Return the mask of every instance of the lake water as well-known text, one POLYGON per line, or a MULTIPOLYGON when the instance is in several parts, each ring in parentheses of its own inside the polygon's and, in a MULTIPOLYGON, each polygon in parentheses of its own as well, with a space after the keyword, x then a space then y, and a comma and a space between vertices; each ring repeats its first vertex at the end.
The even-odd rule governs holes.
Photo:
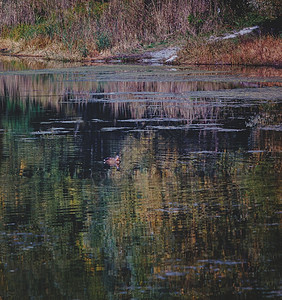
POLYGON ((282 127, 281 123, 282 89, 282 70, 269 68, 186 67, 138 65, 54 66, 17 63, 13 62, 0 62, 0 299, 254 299, 277 298, 282 297, 281 262, 281 187, 282 127), (121 160, 120 166, 104 164, 104 158, 118 155, 121 160))

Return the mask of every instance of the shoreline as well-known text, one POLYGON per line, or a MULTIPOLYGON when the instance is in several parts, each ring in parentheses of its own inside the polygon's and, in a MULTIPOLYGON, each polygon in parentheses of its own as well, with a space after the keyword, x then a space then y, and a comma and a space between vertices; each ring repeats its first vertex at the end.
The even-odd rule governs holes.
MULTIPOLYGON (((166 46, 155 45, 152 47, 148 46, 143 48, 132 49, 128 51, 119 51, 114 49, 105 51, 99 53, 98 51, 90 55, 83 57, 74 51, 72 52, 65 49, 63 45, 57 44, 54 46, 50 45, 43 49, 39 49, 35 47, 27 47, 24 50, 26 41, 22 40, 17 42, 10 39, 0 39, 0 57, 34 58, 42 59, 48 61, 92 63, 159 63, 163 65, 164 61, 176 56, 177 51, 181 49, 179 45, 177 47, 174 42, 173 45, 170 41, 166 46)), ((183 47, 184 43, 183 41, 181 45, 183 47)))
POLYGON ((218 40, 211 42, 208 40, 188 41, 186 45, 177 46, 171 43, 167 46, 156 46, 149 49, 137 49, 134 54, 133 51, 124 52, 110 51, 100 53, 96 52, 94 56, 81 57, 74 52, 67 51, 58 45, 47 47, 44 49, 36 49, 35 47, 23 49, 25 41, 16 42, 10 39, 0 39, 0 58, 4 57, 24 59, 38 59, 46 61, 95 64, 106 63, 132 63, 141 64, 186 65, 227 65, 236 66, 269 67, 282 68, 282 39, 268 36, 252 37, 241 37, 234 42, 234 39, 226 40, 218 40), (252 53, 253 58, 258 57, 258 51, 261 56, 259 62, 257 59, 253 60, 249 57, 240 63, 241 57, 248 52, 252 53), (236 58, 232 56, 240 47, 242 48, 236 58), (262 44, 263 39, 269 39, 269 41, 262 44), (262 56, 268 54, 267 58, 262 56), (275 46, 272 41, 276 41, 275 46), (213 53, 213 57, 210 53, 213 53))
POLYGON ((137 64, 149 65, 151 64, 158 65, 195 66, 223 66, 246 67, 269 67, 277 69, 282 69, 282 63, 264 64, 248 64, 244 63, 240 64, 234 64, 230 62, 221 63, 215 62, 214 63, 210 62, 203 63, 197 62, 192 62, 182 63, 171 61, 173 62, 168 62, 154 59, 153 63, 151 61, 152 57, 145 55, 140 54, 140 55, 127 54, 121 55, 101 56, 93 58, 76 59, 66 58, 55 58, 45 57, 41 55, 16 54, 14 53, 4 53, 0 51, 0 62, 3 58, 18 59, 31 59, 40 60, 45 62, 76 63, 83 63, 91 65, 98 64, 124 64, 128 63, 137 64))

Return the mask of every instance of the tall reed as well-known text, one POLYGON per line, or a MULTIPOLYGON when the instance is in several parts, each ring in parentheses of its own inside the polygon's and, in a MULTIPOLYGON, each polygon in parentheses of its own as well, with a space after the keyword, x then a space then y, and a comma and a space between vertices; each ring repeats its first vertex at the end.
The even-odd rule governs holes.
POLYGON ((31 39, 38 35, 42 37, 48 35, 52 40, 63 42, 68 48, 79 47, 79 40, 83 40, 85 48, 94 43, 99 51, 109 47, 115 47, 124 48, 158 40, 164 40, 177 35, 188 36, 197 34, 209 30, 213 30, 216 26, 218 19, 214 11, 211 0, 130 0, 112 0, 108 2, 102 1, 64 0, 58 2, 54 0, 13 0, 9 1, 0 1, 0 33, 14 37, 26 39, 31 39))

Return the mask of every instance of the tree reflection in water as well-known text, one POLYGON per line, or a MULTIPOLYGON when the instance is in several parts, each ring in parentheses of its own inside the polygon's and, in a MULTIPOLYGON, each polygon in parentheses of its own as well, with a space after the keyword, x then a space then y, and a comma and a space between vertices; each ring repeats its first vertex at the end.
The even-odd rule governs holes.
POLYGON ((234 98, 243 86, 237 79, 222 82, 217 73, 201 70, 196 81, 191 80, 197 75, 190 70, 168 70, 163 74, 163 68, 129 67, 122 66, 119 72, 117 68, 90 70, 77 74, 75 70, 46 74, 1 74, 0 112, 0 297, 7 299, 33 298, 78 299, 178 299, 230 297, 238 299, 251 298, 278 297, 281 293, 279 273, 280 225, 279 199, 281 182, 281 100, 276 94, 280 83, 272 80, 259 82, 257 89, 267 88, 274 101, 255 99, 249 87, 244 87, 253 99, 234 98), (103 165, 103 157, 121 155, 120 169, 103 165))

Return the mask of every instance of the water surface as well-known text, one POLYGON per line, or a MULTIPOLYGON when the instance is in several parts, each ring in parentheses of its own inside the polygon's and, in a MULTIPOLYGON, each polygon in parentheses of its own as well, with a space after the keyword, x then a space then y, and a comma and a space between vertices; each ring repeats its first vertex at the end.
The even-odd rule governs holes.
POLYGON ((260 299, 281 297, 281 151, 282 147, 281 130, 282 79, 280 69, 262 68, 220 68, 125 65, 70 66, 55 69, 46 65, 21 67, 5 63, 0 73, 0 298, 9 299, 214 299, 229 297, 233 299, 260 299), (122 157, 120 167, 104 165, 103 159, 118 154, 122 157))

